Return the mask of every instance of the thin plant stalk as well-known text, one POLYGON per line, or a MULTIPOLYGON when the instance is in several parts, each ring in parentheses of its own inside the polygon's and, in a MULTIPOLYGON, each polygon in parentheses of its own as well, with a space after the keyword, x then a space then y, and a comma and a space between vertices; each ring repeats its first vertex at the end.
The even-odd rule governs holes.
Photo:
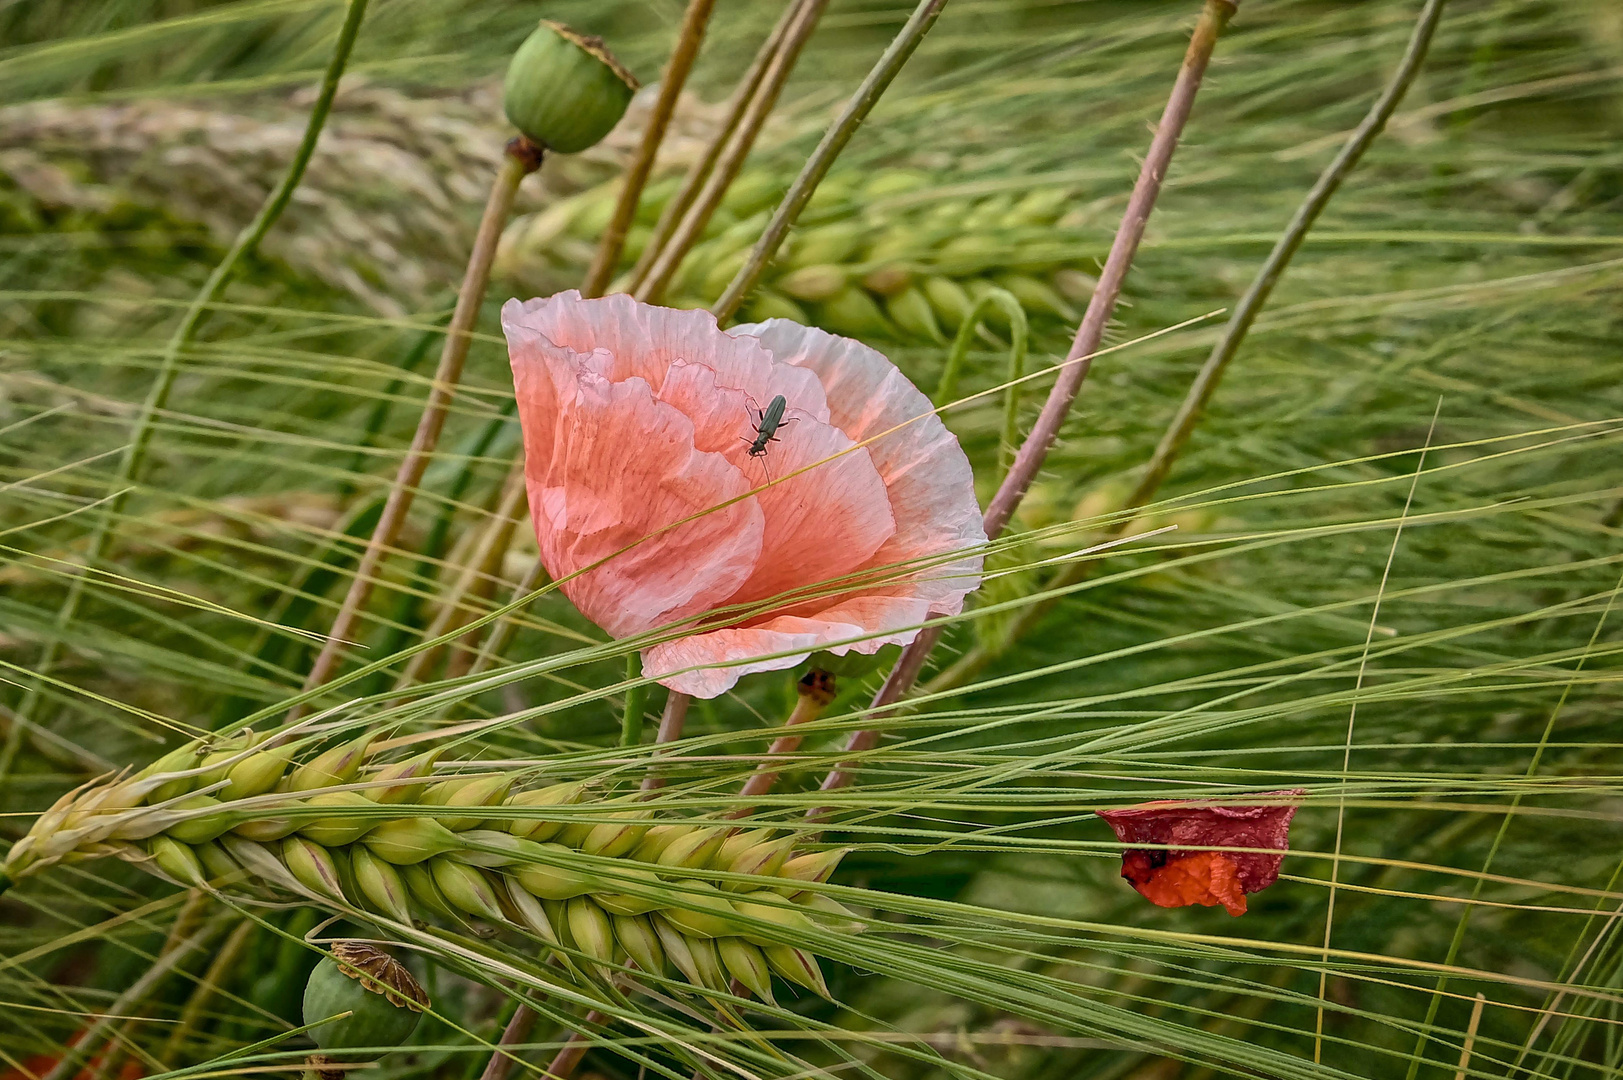
MULTIPOLYGON (((684 730, 685 720, 691 701, 690 695, 671 690, 668 696, 656 737, 656 744, 666 744, 680 739, 684 730)), ((646 792, 655 791, 665 785, 666 781, 651 765, 648 775, 642 780, 641 789, 646 792)))
MULTIPOLYGON (((491 628, 489 636, 473 662, 470 673, 480 673, 490 668, 506 647, 516 629, 517 611, 513 611, 497 620, 491 628)), ((546 571, 538 556, 514 588, 506 607, 510 607, 542 586, 546 571)))
MULTIPOLYGON (((620 743, 621 747, 640 746, 644 724, 644 713, 648 686, 639 683, 626 689, 620 743)), ((639 679, 642 675, 640 653, 634 650, 627 655, 626 676, 627 681, 639 679)))
POLYGON ((642 281, 633 290, 637 299, 656 304, 689 251, 696 244, 745 161, 793 69, 804 46, 815 28, 829 0, 801 0, 779 47, 771 59, 734 132, 712 170, 668 240, 654 258, 642 281))
MULTIPOLYGON (((1230 364, 1291 261, 1326 206, 1385 127, 1422 67, 1446 0, 1430 0, 1419 16, 1400 64, 1366 116, 1314 184, 1237 305, 1220 338, 1195 379, 1125 505, 1132 510, 1149 504, 1188 442, 1230 364)), ((964 685, 992 659, 992 653, 982 645, 971 650, 926 686, 929 693, 964 685)), ((1046 615, 1058 598, 1051 598, 1024 609, 1013 621, 1007 640, 1016 640, 1046 615)), ((1059 571, 1049 584, 1050 590, 1061 590, 1081 582, 1091 570, 1091 564, 1078 563, 1059 571)), ((1135 519, 1125 518, 1106 531, 1106 539, 1124 533, 1135 519)))
POLYGON ((684 87, 704 38, 716 0, 689 0, 676 43, 661 79, 659 95, 651 112, 636 154, 626 171, 614 213, 602 235, 581 291, 585 297, 600 297, 609 284, 634 218, 644 189, 684 87))
MULTIPOLYGON (((521 180, 540 166, 543 149, 521 135, 509 142, 490 193, 476 237, 430 393, 412 443, 398 471, 382 513, 324 645, 305 682, 306 691, 325 684, 335 672, 374 587, 382 560, 395 542, 441 434, 472 339, 471 333, 483 302, 497 245, 521 180)), ((294 711, 295 718, 303 712, 302 707, 294 711)))
POLYGON ((1010 324, 1011 340, 1005 382, 1003 426, 1000 441, 1000 465, 1007 470, 1018 445, 1018 422, 1025 363, 1028 352, 1029 324, 1024 309, 1013 294, 1001 288, 990 288, 978 299, 961 324, 949 348, 948 355, 932 401, 939 409, 956 400, 958 379, 972 339, 985 316, 994 308, 1000 308, 1010 324))
POLYGON ((628 276, 625 291, 635 293, 654 262, 712 172, 717 161, 741 122, 767 68, 777 54, 784 38, 804 0, 789 0, 775 25, 758 50, 732 94, 727 114, 712 137, 700 159, 691 166, 678 190, 668 202, 654 228, 648 243, 628 276))
POLYGON ((102 1016, 87 1028, 79 1039, 69 1046, 42 1080, 65 1080, 76 1075, 83 1063, 118 1023, 180 964, 222 932, 236 917, 234 912, 222 912, 191 936, 160 957, 108 1006, 102 1016))
POLYGON ((525 1041, 529 1038, 538 1014, 526 1004, 520 1003, 510 1018, 498 1040, 497 1047, 493 1052, 481 1074, 480 1080, 505 1080, 515 1059, 513 1053, 505 1048, 525 1041))
MULTIPOLYGON (((985 512, 986 537, 994 541, 1001 533, 1044 462, 1087 375, 1115 307, 1220 34, 1237 9, 1236 0, 1206 0, 1203 9, 1097 285, 1076 334, 1062 370, 1038 418, 985 512)), ((913 685, 942 632, 940 627, 925 628, 906 648, 872 702, 873 709, 881 710, 897 702, 913 685)), ((852 733, 846 752, 863 752, 877 744, 879 731, 868 729, 852 733)), ((827 774, 821 788, 831 791, 850 783, 850 771, 842 764, 827 774)))
MULTIPOLYGON (((785 728, 792 729, 817 719, 834 699, 837 689, 835 676, 819 669, 812 669, 797 682, 797 702, 784 724, 785 728)), ((798 750, 803 740, 802 736, 793 733, 780 736, 771 743, 766 760, 762 761, 741 790, 739 799, 750 800, 769 791, 779 777, 779 767, 772 763, 798 750)), ((728 818, 741 818, 750 814, 754 808, 746 803, 727 814, 728 818)))
POLYGON ((173 1068, 186 1041, 202 1022, 209 1004, 227 982, 260 925, 251 919, 244 919, 229 936, 215 955, 201 980, 186 1002, 159 1056, 159 1060, 173 1068))
MULTIPOLYGON (((568 1037, 548 1066, 544 1075, 548 1080, 568 1080, 573 1074, 589 1047, 583 1034, 579 1031, 573 1031, 568 1037)), ((587 1014, 583 1025, 590 1026, 599 1026, 608 1021, 609 1016, 596 1010, 587 1014)))
POLYGON ((774 213, 745 262, 711 310, 721 325, 728 323, 761 276, 832 165, 935 22, 948 0, 921 0, 907 22, 896 35, 819 142, 774 213))
MULTIPOLYGON (((466 598, 486 596, 526 506, 526 492, 521 460, 518 468, 510 472, 504 484, 498 504, 462 570, 423 637, 436 639, 467 620, 466 598)), ((439 650, 429 650, 414 655, 398 682, 402 688, 419 680, 426 668, 439 654, 439 650)), ((454 671, 462 652, 453 652, 451 679, 466 672, 454 671)), ((471 654, 465 663, 472 663, 471 654)))
MULTIPOLYGON (((206 314, 245 258, 254 251, 282 215, 304 176, 326 122, 366 12, 368 0, 350 0, 300 142, 280 182, 263 203, 255 218, 243 229, 197 293, 167 343, 158 370, 135 421, 130 438, 111 487, 111 497, 98 514, 84 562, 86 569, 103 560, 117 520, 145 465, 158 414, 165 410, 183 359, 206 314)), ((57 612, 35 669, 42 676, 54 666, 61 649, 61 636, 76 615, 84 594, 86 575, 75 575, 57 612)), ((0 760, 0 777, 8 773, 24 732, 33 727, 33 715, 43 695, 44 682, 34 681, 15 711, 0 760)))

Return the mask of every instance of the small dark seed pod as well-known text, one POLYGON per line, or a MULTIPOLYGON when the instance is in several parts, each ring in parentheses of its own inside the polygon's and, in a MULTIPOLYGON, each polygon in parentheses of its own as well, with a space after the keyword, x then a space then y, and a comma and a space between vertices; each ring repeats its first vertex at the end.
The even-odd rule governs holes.
POLYGON ((516 51, 507 73, 504 86, 504 109, 509 119, 529 140, 558 153, 574 153, 590 148, 606 136, 621 119, 639 83, 610 53, 598 38, 581 35, 560 24, 544 20, 516 51))

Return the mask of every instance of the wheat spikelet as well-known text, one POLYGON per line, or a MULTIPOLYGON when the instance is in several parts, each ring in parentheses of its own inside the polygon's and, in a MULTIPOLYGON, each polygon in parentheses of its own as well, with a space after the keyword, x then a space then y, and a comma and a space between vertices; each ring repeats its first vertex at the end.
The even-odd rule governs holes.
POLYGON ((816 960, 797 943, 823 932, 857 928, 851 912, 806 887, 828 880, 845 850, 796 851, 794 837, 697 821, 654 822, 633 802, 593 799, 607 813, 569 822, 567 810, 589 800, 588 785, 574 782, 513 791, 519 773, 440 761, 436 751, 370 768, 370 734, 297 762, 289 734, 197 739, 138 772, 95 781, 63 796, 9 852, 0 873, 12 882, 66 861, 113 854, 181 885, 295 893, 309 901, 395 920, 521 930, 570 955, 576 971, 629 960, 658 976, 669 965, 695 986, 722 992, 731 978, 766 999, 771 973, 826 995, 816 960))

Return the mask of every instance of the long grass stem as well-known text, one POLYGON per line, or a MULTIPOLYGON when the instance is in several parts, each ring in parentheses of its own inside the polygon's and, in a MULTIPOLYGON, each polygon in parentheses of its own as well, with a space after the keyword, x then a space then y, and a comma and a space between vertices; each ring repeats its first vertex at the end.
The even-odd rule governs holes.
POLYGON ((521 180, 541 165, 542 149, 520 136, 508 144, 483 213, 431 390, 411 445, 398 470, 382 514, 363 555, 322 650, 304 682, 307 690, 323 685, 334 674, 375 585, 382 561, 394 544, 437 445, 472 341, 471 334, 484 298, 497 245, 521 180))
POLYGON ((658 97, 651 111, 636 154, 626 170, 613 215, 601 236, 581 291, 585 297, 601 296, 612 277, 637 210, 642 192, 650 175, 681 94, 705 36, 716 0, 690 0, 675 45, 661 79, 658 97))
MULTIPOLYGON (((1087 375, 1119 297, 1220 34, 1238 6, 1233 0, 1205 0, 1204 6, 1098 282, 1074 338, 1064 366, 1038 418, 987 509, 984 522, 988 539, 997 539, 1044 462, 1087 375)), ((942 631, 928 627, 906 648, 875 697, 871 708, 881 710, 895 703, 914 685, 942 631)), ((878 732, 870 728, 852 734, 847 751, 862 752, 877 744, 878 732)), ((829 772, 821 787, 832 791, 850 782, 850 772, 842 765, 829 772)))
POLYGON ((711 171, 667 241, 653 259, 643 279, 634 288, 634 295, 640 300, 657 304, 688 252, 697 243, 745 161, 796 64, 803 47, 813 33, 829 0, 800 0, 797 9, 735 128, 711 171))
MULTIPOLYGON (((1187 444, 1236 353, 1294 257, 1326 206, 1387 124, 1422 67, 1446 0, 1429 0, 1418 19, 1398 68, 1357 128, 1316 181, 1251 282, 1159 442, 1125 506, 1136 509, 1148 505, 1187 444)), ((928 684, 927 692, 938 692, 966 684, 994 657, 991 649, 977 645, 928 684)), ((1036 602, 1016 616, 1005 641, 1015 641, 1046 616, 1056 599, 1036 602)), ((1080 561, 1058 572, 1049 584, 1050 590, 1062 590, 1083 580, 1095 564, 1080 561)), ((1134 519, 1128 516, 1114 525, 1105 533, 1105 539, 1124 534, 1134 519)))
MULTIPOLYGON (((365 15, 368 0, 350 0, 299 144, 284 174, 251 222, 243 229, 197 293, 165 346, 158 370, 135 421, 111 488, 111 497, 98 514, 83 564, 92 567, 103 559, 129 493, 142 473, 160 412, 165 410, 185 355, 207 313, 244 259, 252 253, 285 211, 304 176, 326 122, 365 15)), ((72 579, 34 669, 43 676, 54 666, 60 652, 62 635, 76 616, 88 578, 82 573, 72 579)), ((43 694, 44 681, 34 680, 15 711, 16 717, 0 755, 0 777, 6 775, 43 694)))
POLYGON ((635 293, 707 181, 743 119, 769 66, 777 55, 784 39, 805 0, 789 0, 775 25, 758 49, 730 97, 727 114, 717 127, 700 158, 690 167, 677 191, 666 204, 643 251, 627 277, 625 291, 635 293))
POLYGON ((745 262, 711 310, 723 326, 729 322, 777 252, 792 227, 830 168, 935 22, 948 0, 922 0, 823 136, 774 213, 745 262))

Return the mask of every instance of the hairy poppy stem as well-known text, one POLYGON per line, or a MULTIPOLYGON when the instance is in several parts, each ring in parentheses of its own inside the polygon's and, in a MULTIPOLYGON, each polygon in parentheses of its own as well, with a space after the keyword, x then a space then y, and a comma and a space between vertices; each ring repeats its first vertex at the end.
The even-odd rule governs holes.
MULTIPOLYGON (((1420 16, 1398 69, 1366 116, 1310 190, 1234 310, 1221 337, 1197 375, 1123 508, 1136 509, 1149 504, 1187 443, 1245 337, 1321 213, 1390 119, 1422 66, 1445 0, 1430 0, 1420 16)), ((1014 641, 1045 616, 1061 596, 1052 594, 1080 583, 1090 571, 1091 563, 1078 562, 1060 571, 1048 584, 1049 596, 1019 612, 1006 638, 1014 641)), ((993 658, 989 650, 978 645, 925 686, 927 694, 966 684, 993 658)), ((1124 534, 1136 518, 1124 517, 1103 533, 1106 540, 1124 534)))
POLYGON ((626 171, 613 216, 601 236, 593 261, 581 290, 583 297, 601 296, 611 279, 636 213, 642 192, 650 175, 680 96, 704 38, 715 0, 690 0, 676 43, 661 79, 659 95, 651 112, 636 154, 626 171))
MULTIPOLYGON (((1089 305, 1081 321, 1062 370, 1038 418, 988 507, 984 518, 987 538, 994 541, 1001 533, 1044 462, 1087 375, 1115 307, 1220 34, 1237 9, 1237 0, 1207 0, 1195 30, 1089 305)), ((925 628, 907 647, 871 704, 876 711, 892 705, 912 687, 943 630, 938 627, 925 628)), ((880 732, 871 728, 853 733, 846 750, 857 754, 876 746, 880 732)), ((852 775, 844 763, 826 775, 822 790, 834 790, 849 784, 852 775)))
MULTIPOLYGON (((540 166, 544 150, 522 135, 509 142, 490 193, 476 237, 430 393, 412 443, 398 471, 383 510, 324 645, 305 681, 306 691, 325 684, 334 674, 374 587, 383 558, 393 546, 439 440, 472 339, 471 334, 484 298, 497 245, 521 180, 540 166)), ((303 714, 305 707, 300 705, 289 716, 294 719, 303 714)))
MULTIPOLYGON (((663 744, 675 741, 682 737, 686 717, 691 700, 689 695, 671 689, 668 696, 656 737, 656 744, 663 744)), ((667 781, 651 765, 649 773, 642 782, 641 787, 643 791, 654 791, 664 786, 667 781)))
MULTIPOLYGON (((350 0, 301 141, 280 182, 208 277, 168 341, 156 375, 137 418, 105 506, 99 512, 84 561, 86 571, 100 562, 105 554, 126 499, 143 470, 159 413, 165 410, 183 358, 208 311, 245 257, 254 251, 285 210, 304 175, 323 130, 366 11, 368 0, 350 0)), ((34 669, 42 677, 54 666, 60 652, 62 634, 75 617, 86 587, 87 575, 81 572, 72 579, 34 669)), ((43 695, 45 682, 36 678, 18 706, 0 758, 0 778, 8 773, 24 732, 34 729, 33 716, 43 695)))
POLYGON ((520 1003, 505 1026, 496 1046, 481 1075, 480 1080, 505 1080, 515 1059, 513 1054, 504 1048, 525 1042, 529 1038, 538 1014, 526 1004, 520 1003))

